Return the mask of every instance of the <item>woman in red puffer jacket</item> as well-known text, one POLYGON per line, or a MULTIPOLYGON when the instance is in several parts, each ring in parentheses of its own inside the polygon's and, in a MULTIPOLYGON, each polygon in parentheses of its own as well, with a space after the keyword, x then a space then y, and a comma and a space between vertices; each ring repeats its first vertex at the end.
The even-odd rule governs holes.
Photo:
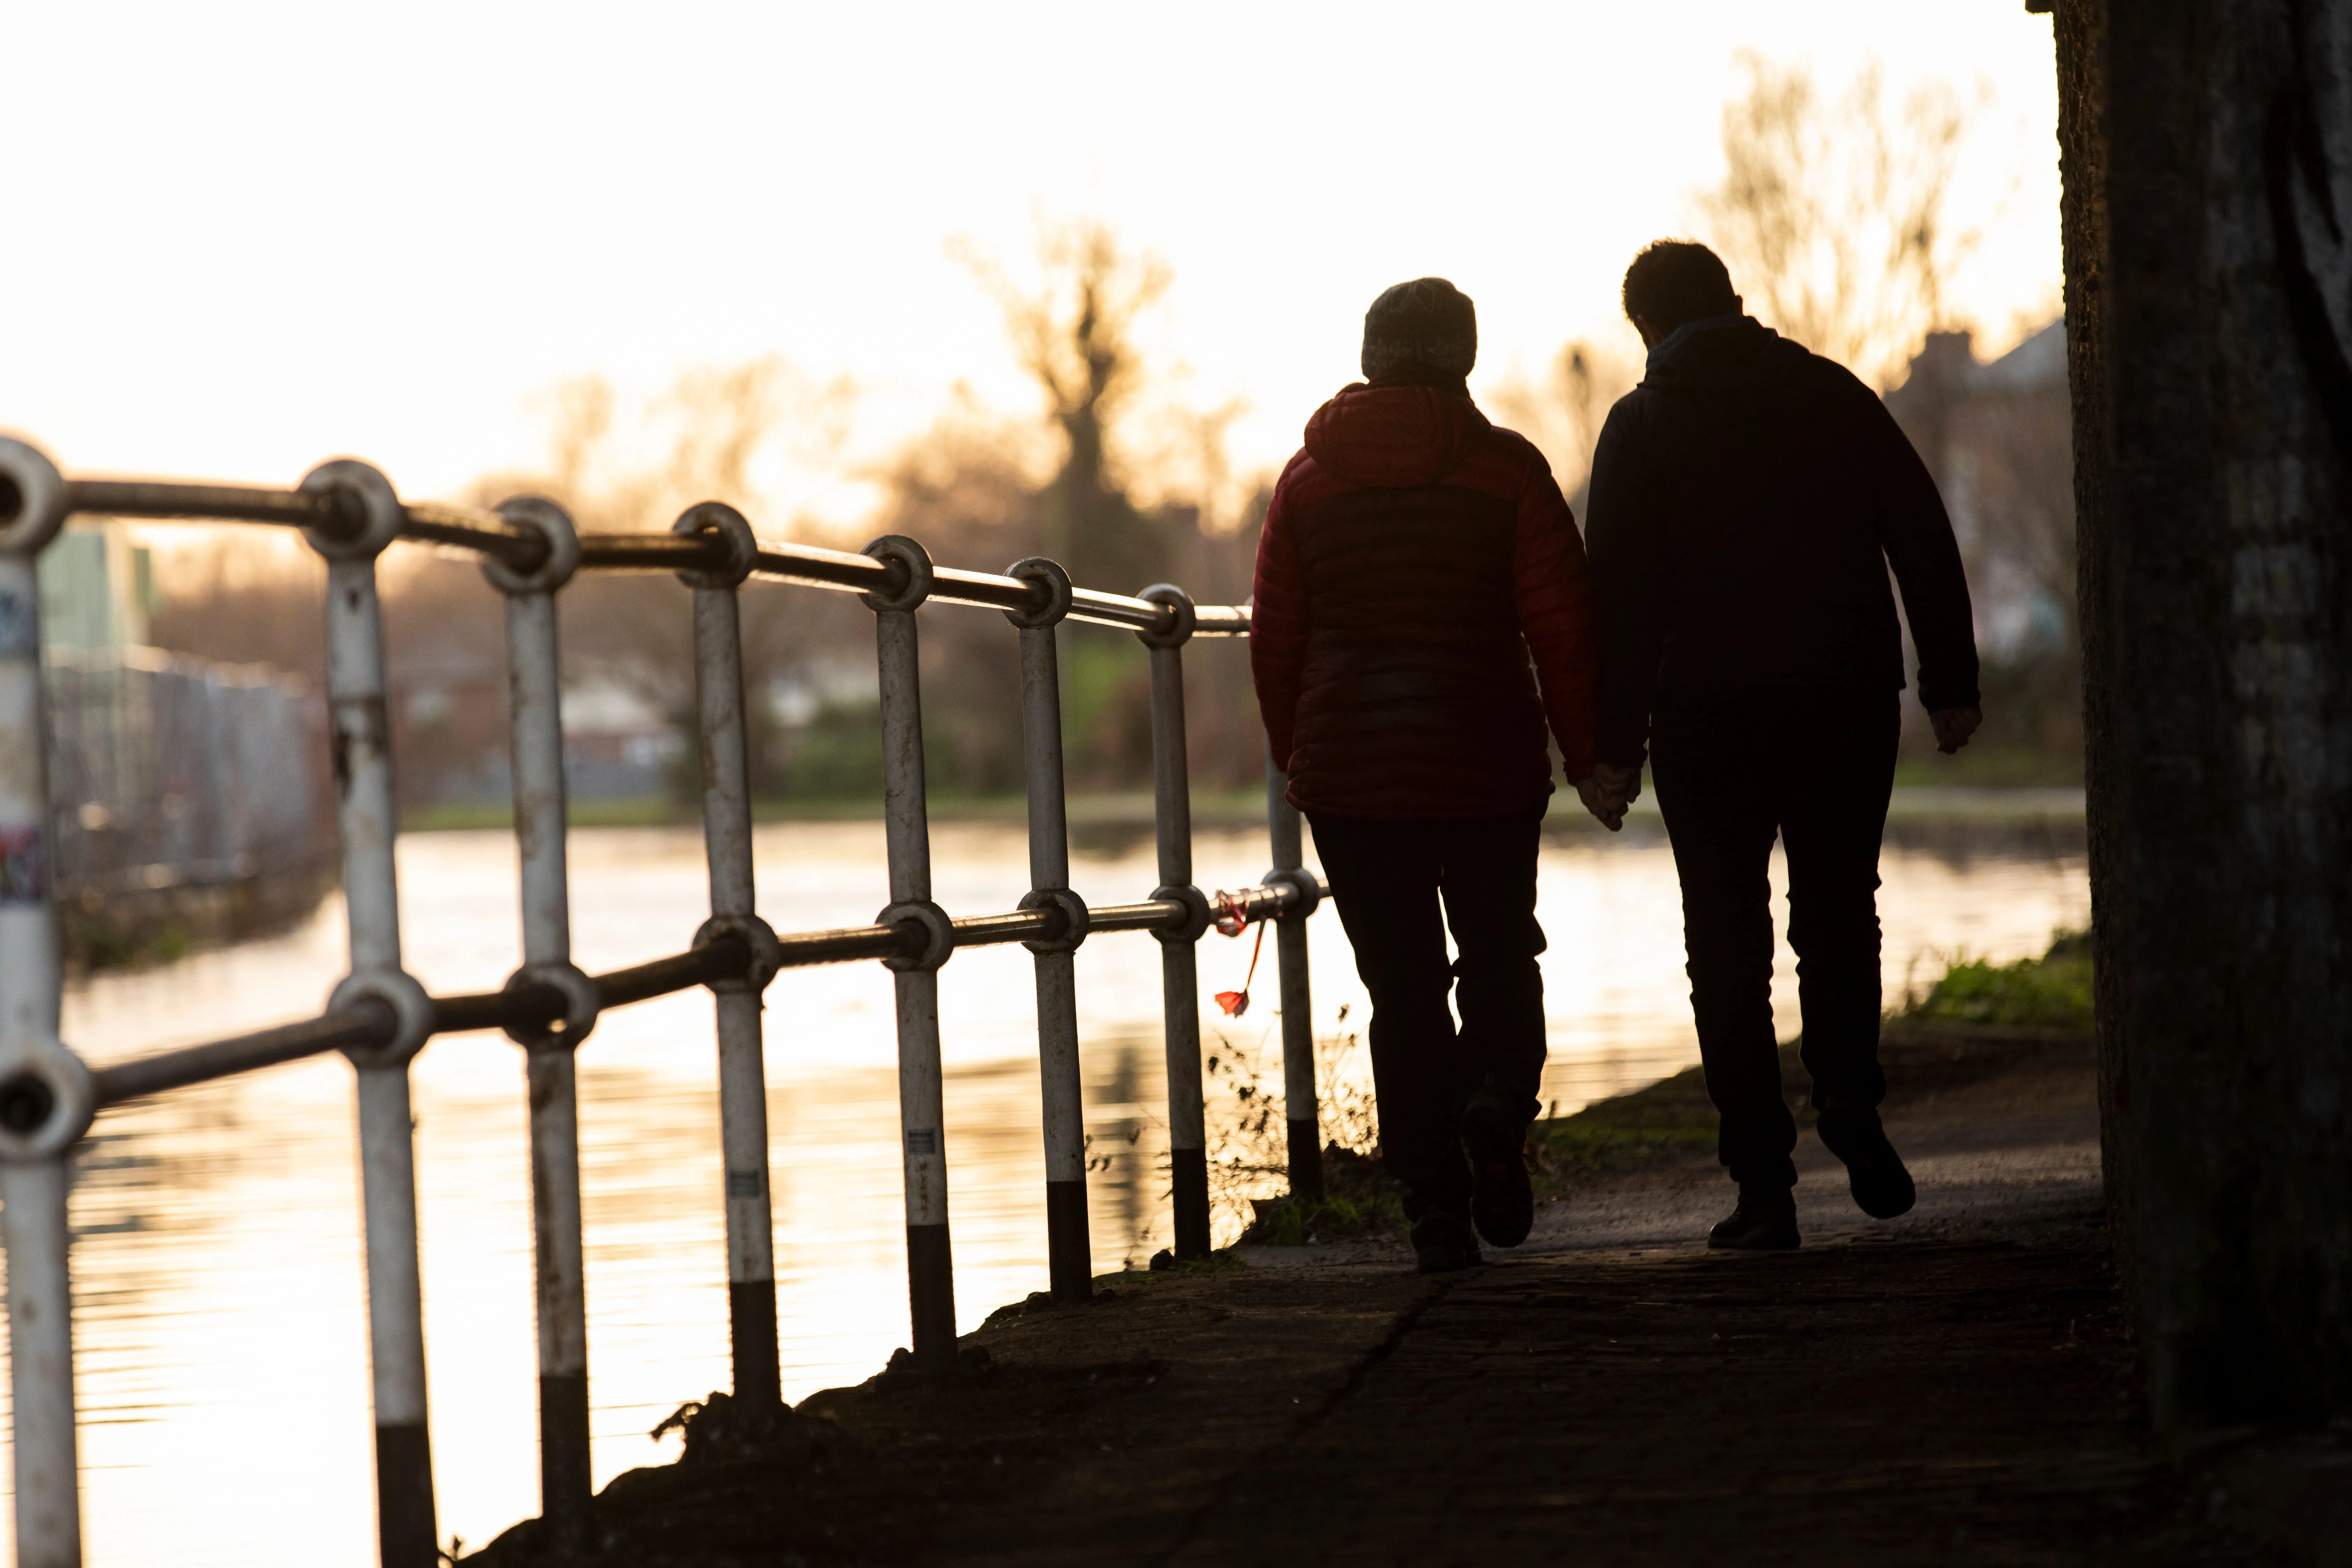
POLYGON ((1479 1262, 1477 1238, 1515 1247, 1528 1232, 1533 1207, 1521 1152, 1546 1052, 1534 889, 1538 827, 1553 789, 1546 721, 1571 779, 1612 828, 1622 814, 1591 791, 1596 665, 1582 539, 1545 460, 1527 439, 1489 423, 1465 386, 1476 353, 1473 302, 1442 279, 1423 279, 1387 289, 1366 314, 1362 384, 1345 389, 1316 413, 1276 489, 1258 549, 1251 638, 1252 668, 1273 755, 1290 775, 1289 799, 1305 812, 1373 1006, 1370 1032, 1386 1163, 1406 1186, 1420 1267, 1429 1273, 1479 1262), (1458 977, 1459 1030, 1447 999, 1458 977), (1447 963, 1448 926, 1460 960, 1447 963))

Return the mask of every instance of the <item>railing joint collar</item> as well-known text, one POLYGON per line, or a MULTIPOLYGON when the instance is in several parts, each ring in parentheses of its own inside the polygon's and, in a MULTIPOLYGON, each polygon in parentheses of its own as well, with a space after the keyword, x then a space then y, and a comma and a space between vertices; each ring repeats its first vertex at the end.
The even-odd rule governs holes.
POLYGON ((85 1133, 95 1116, 97 1102, 93 1078, 86 1063, 52 1036, 20 1042, 0 1053, 0 1163, 21 1164, 59 1158, 85 1133))
POLYGON ((66 484, 58 470, 44 452, 26 443, 0 437, 0 553, 33 557, 51 541, 62 526, 68 510, 66 484))
POLYGON ((501 518, 525 531, 536 534, 544 551, 538 563, 526 571, 493 554, 485 554, 479 566, 489 584, 510 595, 553 592, 562 587, 577 571, 581 558, 581 546, 576 528, 565 509, 542 497, 526 495, 509 499, 495 509, 501 518))
POLYGON ((1005 616, 1017 629, 1048 629, 1066 618, 1072 607, 1075 589, 1067 571, 1053 559, 1036 555, 1020 560, 1006 569, 1006 575, 1031 584, 1043 591, 1043 604, 1026 610, 1006 610, 1005 616))
POLYGON ((950 918, 939 905, 926 899, 891 903, 877 915, 874 924, 914 930, 921 938, 922 945, 907 952, 883 958, 882 963, 895 971, 908 973, 934 972, 942 966, 954 952, 957 933, 950 918))
POLYGON ((1193 600, 1180 587, 1166 583, 1145 588, 1136 596, 1143 601, 1163 606, 1171 612, 1169 623, 1164 626, 1138 629, 1136 636, 1148 647, 1155 648, 1179 648, 1190 640, 1196 627, 1197 616, 1193 600))
POLYGON ((601 1008, 601 994, 593 979, 567 960, 525 963, 509 976, 503 989, 509 993, 543 985, 560 994, 564 1002, 562 1014, 554 1018, 525 1024, 509 1023, 500 1026, 509 1038, 530 1050, 555 1048, 568 1050, 575 1048, 593 1032, 601 1008))
POLYGON ((1315 872, 1302 868, 1271 869, 1263 875, 1262 885, 1270 888, 1289 889, 1294 895, 1293 907, 1282 912, 1282 919, 1302 919, 1314 913, 1326 892, 1322 880, 1315 872))
POLYGON ((760 554, 760 544, 749 521, 734 507, 716 500, 700 502, 687 509, 673 523, 672 533, 698 538, 718 545, 724 553, 721 563, 711 569, 678 572, 679 581, 695 589, 722 589, 737 587, 751 574, 760 554))
POLYGON ((405 521, 404 509, 390 480, 374 466, 345 458, 320 464, 305 476, 298 488, 303 493, 325 497, 337 511, 338 524, 313 523, 301 530, 314 551, 330 561, 372 561, 397 538, 405 521))
POLYGON ((1188 944, 1195 942, 1209 930, 1214 920, 1214 913, 1208 897, 1198 886, 1166 884, 1155 889, 1150 896, 1152 901, 1171 901, 1183 904, 1186 912, 1183 919, 1177 923, 1155 929, 1152 933, 1161 942, 1171 944, 1188 944))
POLYGON ((1073 952, 1085 942, 1090 929, 1090 910, 1083 899, 1068 888, 1035 889, 1022 899, 1017 908, 1024 910, 1057 910, 1063 919, 1060 929, 1050 936, 1026 941, 1023 944, 1031 953, 1041 954, 1073 952))
POLYGON ((886 535, 870 542, 861 552, 894 568, 892 584, 887 590, 861 594, 861 600, 877 612, 914 612, 929 597, 934 583, 934 563, 925 548, 918 542, 903 535, 886 535))
POLYGON ((373 1047, 346 1047, 344 1053, 356 1068, 399 1068, 414 1058, 436 1030, 436 1005, 420 983, 402 969, 353 972, 331 991, 327 1010, 332 1012, 353 1006, 371 997, 390 1006, 396 1025, 388 1040, 373 1047))
POLYGON ((697 931, 690 945, 697 952, 730 939, 740 940, 748 949, 748 963, 741 973, 707 981, 708 988, 716 993, 749 992, 762 993, 782 965, 781 944, 772 926, 756 914, 710 916, 697 931))

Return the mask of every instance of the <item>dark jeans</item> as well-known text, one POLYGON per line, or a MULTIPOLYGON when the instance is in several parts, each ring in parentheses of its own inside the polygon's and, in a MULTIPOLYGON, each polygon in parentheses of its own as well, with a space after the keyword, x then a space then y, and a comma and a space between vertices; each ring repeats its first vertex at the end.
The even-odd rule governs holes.
POLYGON ((1784 844, 1789 881, 1790 942, 1798 956, 1804 1060, 1816 1106, 1833 1097, 1874 1108, 1885 1093, 1877 1055, 1881 994, 1878 858, 1899 735, 1899 694, 1794 692, 1717 701, 1662 703, 1654 721, 1652 770, 1683 888, 1688 972, 1706 1087, 1720 1117, 1719 1157, 1736 1181, 1793 1185, 1796 1126, 1783 1096, 1769 995, 1774 942, 1767 868, 1776 834, 1784 844))
POLYGON ((1315 845, 1372 1005, 1369 1033, 1385 1162, 1407 1189, 1407 1212, 1414 1218, 1434 1206, 1467 1211, 1472 1184, 1458 1130, 1463 1101, 1476 1089, 1489 1089, 1519 1121, 1533 1121, 1546 1047, 1539 955, 1546 944, 1534 913, 1539 813, 1474 821, 1373 821, 1312 815, 1315 845), (1459 1030, 1447 994, 1458 978, 1459 1030), (1460 957, 1447 963, 1448 927, 1460 957))

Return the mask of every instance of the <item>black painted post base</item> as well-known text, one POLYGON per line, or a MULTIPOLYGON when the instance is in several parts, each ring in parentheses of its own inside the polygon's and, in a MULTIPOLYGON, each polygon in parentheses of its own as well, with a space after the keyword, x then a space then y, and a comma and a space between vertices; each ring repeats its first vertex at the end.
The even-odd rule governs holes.
POLYGON ((1093 1291, 1086 1184, 1082 1179, 1046 1183, 1050 1291, 1056 1302, 1089 1300, 1093 1291))
POLYGON ((907 1228, 912 1337, 911 1355, 916 1367, 927 1370, 950 1370, 955 1365, 957 1352, 949 1225, 909 1225, 907 1228))
POLYGON ((589 1409, 586 1374, 542 1374, 540 1380, 541 1511, 548 1537, 558 1552, 572 1554, 584 1553, 593 1543, 592 1475, 589 1444, 589 1409))
POLYGON ((1287 1147, 1290 1194, 1294 1200, 1320 1200, 1325 1194, 1324 1174, 1318 1140, 1318 1122, 1311 1119, 1287 1121, 1288 1137, 1287 1147))
POLYGON ((424 1425, 379 1425, 375 1429, 381 1568, 439 1568, 440 1559, 432 1483, 429 1442, 424 1425))
POLYGON ((1210 1212, 1205 1149, 1173 1148, 1171 1152, 1175 1238, 1174 1254, 1180 1259, 1208 1258, 1212 1249, 1210 1212))
POLYGON ((776 1289, 773 1279, 730 1282, 730 1338, 734 1399, 747 1406, 772 1405, 782 1402, 776 1289))

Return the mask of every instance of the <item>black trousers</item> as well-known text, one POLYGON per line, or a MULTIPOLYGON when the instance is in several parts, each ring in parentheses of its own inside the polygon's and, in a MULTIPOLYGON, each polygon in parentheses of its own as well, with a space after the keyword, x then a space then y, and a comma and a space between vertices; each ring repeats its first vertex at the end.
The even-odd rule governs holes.
POLYGON ((1372 1005, 1368 1027, 1385 1163, 1407 1188, 1407 1213, 1415 1218, 1433 1206, 1466 1211, 1473 1184, 1458 1131, 1462 1105, 1474 1090, 1489 1089, 1522 1121, 1534 1120, 1546 1047, 1541 975, 1537 961, 1546 943, 1535 914, 1537 854, 1541 811, 1508 818, 1474 821, 1372 821, 1311 815, 1316 847, 1372 1005), (1447 998, 1458 978, 1459 1029, 1447 998), (1447 963, 1448 927, 1460 957, 1447 963))
POLYGON ((1775 836, 1784 843, 1789 882, 1789 942, 1798 955, 1804 1060, 1816 1106, 1832 1097, 1875 1107, 1885 1094, 1877 1052, 1881 992, 1878 859, 1899 734, 1899 694, 1795 692, 1708 702, 1662 702, 1654 721, 1652 770, 1681 881, 1693 1006, 1707 1089, 1719 1115, 1719 1157, 1735 1181, 1792 1186, 1796 1125, 1783 1096, 1769 997, 1774 943, 1768 872, 1775 836))

